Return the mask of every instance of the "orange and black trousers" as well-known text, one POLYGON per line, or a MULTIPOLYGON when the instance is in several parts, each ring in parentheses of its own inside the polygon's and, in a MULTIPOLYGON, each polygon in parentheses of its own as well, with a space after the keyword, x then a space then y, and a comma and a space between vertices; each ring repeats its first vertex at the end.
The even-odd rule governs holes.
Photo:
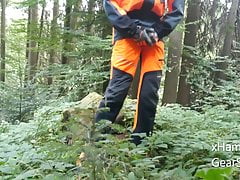
MULTIPOLYGON (((124 39, 118 40, 114 43, 111 60, 111 74, 110 81, 106 89, 104 97, 100 103, 99 108, 108 108, 108 111, 99 111, 96 115, 96 122, 103 120, 108 120, 114 122, 117 116, 123 105, 123 103, 126 97, 134 76, 140 59, 141 59, 141 69, 139 85, 137 98, 138 98, 136 111, 134 119, 133 129, 133 133, 145 133, 148 135, 152 132, 153 128, 156 111, 156 109, 158 102, 158 92, 160 84, 162 70, 164 63, 164 45, 162 41, 157 42, 154 46, 147 46, 145 42, 136 42, 135 40, 128 38, 130 39, 124 39)), ((137 136, 133 136, 133 141, 136 145, 140 143, 140 138, 137 136)))

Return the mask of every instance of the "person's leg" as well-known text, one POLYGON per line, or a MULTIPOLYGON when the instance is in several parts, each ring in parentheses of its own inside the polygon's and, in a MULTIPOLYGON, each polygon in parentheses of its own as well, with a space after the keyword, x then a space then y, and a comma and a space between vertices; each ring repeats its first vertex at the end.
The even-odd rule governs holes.
POLYGON ((111 74, 110 81, 106 90, 104 97, 100 103, 98 112, 95 119, 97 122, 101 120, 108 120, 114 122, 119 112, 122 107, 125 97, 126 98, 129 88, 134 76, 139 58, 140 54, 140 48, 134 40, 130 39, 123 39, 117 41, 114 46, 113 49, 111 61, 111 74))
MULTIPOLYGON (((142 58, 142 64, 141 69, 140 82, 138 92, 138 97, 137 108, 134 120, 133 133, 146 133, 146 135, 150 135, 152 133, 158 100, 158 92, 162 73, 162 69, 164 64, 164 47, 163 42, 159 42, 152 47, 146 46, 143 47, 141 56, 142 58)), ((141 137, 134 135, 132 137, 135 144, 141 143, 141 137)))

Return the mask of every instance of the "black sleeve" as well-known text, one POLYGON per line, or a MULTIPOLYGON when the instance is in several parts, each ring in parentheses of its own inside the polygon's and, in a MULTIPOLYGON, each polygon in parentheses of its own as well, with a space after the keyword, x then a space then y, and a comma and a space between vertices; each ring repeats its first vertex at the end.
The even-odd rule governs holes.
POLYGON ((110 22, 116 30, 122 34, 127 35, 131 35, 135 33, 137 28, 137 24, 134 22, 137 22, 129 17, 124 9, 120 8, 116 1, 112 0, 103 0, 104 9, 107 16, 110 22))
POLYGON ((178 24, 181 20, 184 14, 184 0, 172 0, 174 1, 169 4, 171 11, 165 15, 157 22, 153 24, 153 28, 154 28, 158 35, 159 39, 161 39, 166 36, 170 34, 178 24))

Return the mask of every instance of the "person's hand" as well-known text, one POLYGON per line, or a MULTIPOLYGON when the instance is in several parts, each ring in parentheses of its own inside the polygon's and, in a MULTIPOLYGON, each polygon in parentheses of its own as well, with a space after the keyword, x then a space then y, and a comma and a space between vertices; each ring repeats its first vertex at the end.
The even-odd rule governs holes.
POLYGON ((152 44, 152 45, 156 43, 159 39, 158 40, 158 35, 157 34, 153 28, 146 28, 147 33, 151 40, 152 44))
POLYGON ((133 37, 138 41, 144 41, 150 46, 154 45, 158 40, 158 36, 154 29, 153 28, 149 28, 141 26, 137 26, 137 28, 136 32, 133 37))

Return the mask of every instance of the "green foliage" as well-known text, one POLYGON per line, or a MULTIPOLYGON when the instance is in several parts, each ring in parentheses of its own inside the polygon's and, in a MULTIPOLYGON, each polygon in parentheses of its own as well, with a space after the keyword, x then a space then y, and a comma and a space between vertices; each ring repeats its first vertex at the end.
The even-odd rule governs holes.
POLYGON ((54 134, 57 130, 59 122, 60 122, 61 116, 57 115, 55 111, 70 105, 66 104, 58 106, 61 108, 55 109, 46 107, 38 111, 42 115, 43 112, 50 117, 51 115, 51 120, 45 116, 41 116, 40 118, 38 113, 35 115, 36 119, 31 121, 28 123, 21 123, 17 125, 12 125, 8 124, 3 127, 1 125, 1 132, 4 127, 4 131, 1 135, 0 140, 0 177, 6 179, 10 179, 17 178, 15 179, 37 178, 54 177, 56 178, 64 175, 65 172, 70 171, 69 175, 71 174, 72 168, 74 168, 73 162, 68 162, 64 161, 64 153, 68 146, 61 143, 57 141, 61 140, 56 138, 54 134), (57 147, 59 153, 54 154, 54 143, 57 147))
POLYGON ((185 47, 184 54, 192 60, 192 65, 191 69, 187 69, 188 73, 187 80, 191 87, 191 96, 193 104, 192 108, 196 108, 199 110, 206 105, 207 106, 211 105, 209 106, 225 105, 227 109, 234 108, 239 108, 240 106, 239 99, 240 95, 239 84, 239 68, 238 66, 239 62, 238 58, 229 57, 209 56, 203 55, 203 52, 199 49, 191 47, 185 47), (227 80, 222 80, 221 83, 216 84, 216 72, 220 71, 216 66, 216 62, 228 62, 228 67, 224 72, 227 76, 227 80))
POLYGON ((233 169, 231 168, 221 168, 223 169, 219 168, 217 169, 211 168, 213 169, 203 169, 199 171, 196 173, 196 177, 202 178, 204 180, 229 180, 232 178, 230 178, 233 171, 233 169))
MULTIPOLYGON (((164 107, 159 107, 154 134, 150 137, 146 137, 144 142, 137 147, 129 142, 128 139, 120 140, 114 136, 110 135, 102 135, 98 133, 108 124, 103 123, 86 130, 90 136, 79 136, 74 138, 74 143, 70 145, 65 144, 65 139, 69 133, 62 130, 63 123, 61 121, 62 117, 61 113, 65 109, 75 105, 77 103, 69 103, 59 100, 37 110, 33 120, 28 123, 21 123, 18 125, 2 124, 0 127, 1 132, 0 145, 0 175, 6 179, 18 178, 19 179, 30 178, 34 179, 39 178, 53 178, 58 179, 61 175, 66 178, 99 179, 160 179, 167 180, 192 179, 197 170, 196 177, 207 178, 213 173, 219 175, 224 173, 220 170, 211 171, 211 160, 216 157, 223 159, 238 158, 239 152, 211 152, 211 145, 223 141, 227 143, 236 143, 235 139, 238 139, 240 130, 236 123, 240 121, 239 111, 233 110, 225 110, 223 106, 218 106, 206 109, 201 113, 185 108, 176 105, 164 107), (80 160, 82 166, 76 166, 75 162, 81 152, 85 152, 85 158, 80 160), (207 168, 205 176, 201 170, 203 167, 207 168)), ((111 126, 121 132, 127 131, 119 126, 111 126)), ((230 173, 224 172, 228 178, 234 169, 230 173)), ((75 122, 69 121, 70 125, 75 122)))
MULTIPOLYGON (((26 19, 15 21, 7 28, 7 83, 0 83, 1 94, 0 99, 0 179, 101 179, 110 179, 131 180, 144 179, 179 180, 202 179, 210 180, 237 179, 240 173, 234 168, 212 168, 211 162, 213 158, 218 158, 223 160, 239 158, 240 152, 216 152, 211 149, 213 145, 219 142, 236 143, 240 136, 240 130, 239 126, 240 118, 239 63, 238 54, 232 59, 220 58, 206 48, 201 46, 197 49, 185 46, 186 55, 194 60, 193 67, 189 72, 188 80, 192 86, 194 105, 190 108, 186 108, 176 105, 158 107, 154 132, 151 137, 146 137, 141 145, 137 146, 129 142, 130 135, 129 131, 132 121, 135 105, 131 100, 127 102, 123 113, 125 117, 124 128, 120 125, 110 125, 105 122, 98 124, 93 124, 87 127, 80 123, 82 119, 73 118, 66 122, 62 121, 62 111, 76 105, 79 100, 91 91, 102 92, 109 76, 111 41, 108 37, 111 30, 103 12, 101 1, 95 1, 97 5, 96 11, 92 12, 85 10, 72 12, 71 17, 78 17, 74 28, 69 29, 57 26, 55 30, 55 35, 51 37, 51 22, 46 18, 43 23, 42 34, 39 38, 39 24, 35 24, 31 29, 37 31, 32 37, 26 36, 27 30, 27 23, 26 19), (32 39, 37 41, 39 56, 38 69, 33 81, 26 80, 28 73, 26 51, 26 41, 32 39), (230 64, 227 71, 228 79, 217 87, 214 80, 214 72, 218 70, 214 64, 220 60, 226 61, 230 64), (108 126, 112 127, 115 131, 127 134, 127 138, 121 140, 114 136, 99 133, 108 126), (49 64, 49 54, 51 50, 56 50, 56 59, 54 64, 49 64), (69 64, 61 64, 62 54, 68 58, 69 64), (48 84, 48 77, 53 77, 53 84, 48 84), (66 33, 68 42, 64 42, 66 33), (84 158, 79 156, 83 153, 85 154, 84 158), (79 133, 84 130, 84 134, 79 133)), ((36 3, 36 0, 26 0, 21 2, 19 8, 26 8, 36 3)), ((63 21, 65 17, 61 11, 58 21, 63 21)), ((74 0, 69 3, 75 8, 78 1, 74 0)), ((209 36, 199 39, 204 42, 209 36)), ((206 24, 212 21, 207 19, 206 24)), ((41 5, 45 1, 39 1, 41 5)))
MULTIPOLYGON (((70 65, 63 65, 56 63, 52 65, 47 65, 49 62, 42 61, 34 79, 35 83, 31 82, 27 80, 28 70, 26 63, 26 50, 24 49, 26 45, 26 33, 27 29, 25 20, 17 20, 19 21, 14 21, 7 31, 10 38, 8 38, 7 55, 7 83, 1 83, 0 88, 2 95, 0 98, 0 113, 1 119, 4 119, 9 122, 15 123, 18 121, 28 121, 33 111, 38 107, 44 105, 49 101, 53 100, 61 96, 65 96, 66 99, 73 101, 79 100, 91 91, 95 91, 101 93, 104 89, 103 85, 107 81, 109 73, 109 65, 108 65, 110 53, 110 39, 102 39, 94 36, 80 35, 75 37, 79 39, 76 43, 76 48, 69 52, 65 52, 72 61, 70 65), (53 85, 47 85, 47 78, 53 77, 53 85)), ((47 29, 43 29, 44 34, 41 38, 35 37, 40 44, 39 51, 40 55, 45 56, 45 52, 51 47, 58 53, 62 50, 60 43, 60 29, 57 33, 57 36, 53 39, 49 40, 49 33, 47 29)))

